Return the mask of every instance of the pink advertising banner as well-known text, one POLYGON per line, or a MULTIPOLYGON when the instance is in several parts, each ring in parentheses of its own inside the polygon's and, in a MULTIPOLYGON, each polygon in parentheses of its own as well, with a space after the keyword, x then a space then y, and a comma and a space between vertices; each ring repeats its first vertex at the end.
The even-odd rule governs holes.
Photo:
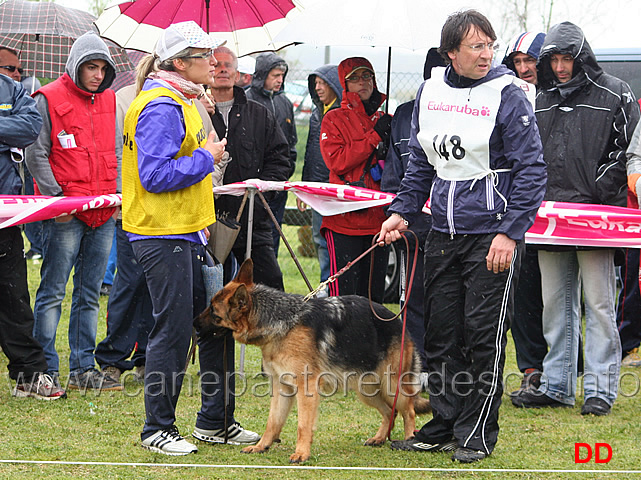
MULTIPOLYGON (((641 210, 601 205, 544 202, 538 212, 535 223, 525 236, 528 243, 607 247, 628 247, 641 248, 641 210)), ((311 207, 323 215, 334 215, 364 208, 387 205, 395 198, 392 194, 344 185, 309 182, 269 182, 258 180, 250 180, 214 188, 214 194, 242 195, 246 188, 255 188, 260 191, 289 190, 311 207)), ((121 202, 121 196, 116 194, 81 197, 7 196, 0 196, 0 228, 72 214, 90 209, 118 206, 121 202)), ((430 213, 427 205, 423 211, 430 213)))

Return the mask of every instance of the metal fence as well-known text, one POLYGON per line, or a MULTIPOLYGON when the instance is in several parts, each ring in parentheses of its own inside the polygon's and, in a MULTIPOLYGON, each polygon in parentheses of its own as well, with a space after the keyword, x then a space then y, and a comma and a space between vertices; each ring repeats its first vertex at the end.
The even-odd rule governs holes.
MULTIPOLYGON (((389 113, 393 113, 398 105, 408 101, 414 99, 418 88, 423 81, 422 72, 392 72, 390 78, 389 113)), ((287 73, 286 89, 295 104, 297 121, 305 122, 308 118, 311 107, 311 100, 309 97, 305 98, 307 94, 308 77, 312 70, 292 69, 287 73)), ((386 92, 387 72, 377 72, 376 79, 378 89, 384 93, 386 92)))

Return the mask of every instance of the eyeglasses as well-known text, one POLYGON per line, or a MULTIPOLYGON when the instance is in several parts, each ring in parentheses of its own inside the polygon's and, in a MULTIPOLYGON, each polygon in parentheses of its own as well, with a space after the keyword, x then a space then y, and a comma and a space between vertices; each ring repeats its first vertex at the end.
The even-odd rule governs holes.
POLYGON ((23 69, 12 65, 8 65, 6 66, 0 66, 0 68, 5 69, 12 73, 16 71, 16 68, 20 74, 23 74, 23 69))
POLYGON ((214 50, 212 49, 205 52, 188 56, 182 57, 185 58, 197 58, 208 59, 214 56, 214 50))
POLYGON ((365 73, 360 76, 356 75, 353 75, 347 78, 346 77, 346 81, 352 83, 356 83, 361 81, 367 82, 371 81, 374 77, 375 76, 369 73, 365 73))
POLYGON ((487 48, 491 51, 496 52, 499 48, 499 44, 497 43, 492 42, 488 43, 479 43, 471 45, 461 44, 461 45, 465 46, 474 52, 479 54, 487 48))

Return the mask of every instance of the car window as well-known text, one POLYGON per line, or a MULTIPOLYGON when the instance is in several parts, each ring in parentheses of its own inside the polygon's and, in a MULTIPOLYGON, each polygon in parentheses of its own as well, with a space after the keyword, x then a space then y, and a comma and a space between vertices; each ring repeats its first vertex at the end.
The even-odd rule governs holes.
POLYGON ((615 62, 599 62, 604 71, 624 81, 629 84, 637 99, 641 98, 641 61, 637 62, 633 61, 620 61, 615 62))
POLYGON ((604 71, 628 83, 637 99, 641 98, 641 48, 626 47, 628 48, 615 48, 597 49, 594 51, 597 61, 604 71))

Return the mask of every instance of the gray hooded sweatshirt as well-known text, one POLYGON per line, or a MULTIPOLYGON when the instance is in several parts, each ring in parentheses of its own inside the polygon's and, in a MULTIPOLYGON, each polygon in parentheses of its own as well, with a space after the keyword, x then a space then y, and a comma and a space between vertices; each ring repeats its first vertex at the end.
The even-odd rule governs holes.
MULTIPOLYGON (((52 127, 48 103, 45 96, 36 91, 34 96, 38 110, 43 119, 43 126, 36 142, 27 148, 25 158, 28 168, 38 185, 39 190, 43 195, 56 196, 62 194, 62 189, 54 177, 49 160, 49 155, 51 151, 51 131, 52 127)), ((116 77, 115 64, 104 41, 95 33, 91 31, 82 35, 74 42, 65 66, 65 72, 80 89, 87 90, 79 84, 80 76, 79 72, 81 65, 91 60, 103 60, 107 62, 106 73, 100 86, 95 93, 97 95, 109 88, 112 84, 116 77)), ((116 128, 116 156, 121 159, 122 147, 122 139, 116 128)), ((121 192, 121 166, 119 161, 118 168, 117 192, 121 192)), ((116 120, 114 115, 114 125, 116 120)))

